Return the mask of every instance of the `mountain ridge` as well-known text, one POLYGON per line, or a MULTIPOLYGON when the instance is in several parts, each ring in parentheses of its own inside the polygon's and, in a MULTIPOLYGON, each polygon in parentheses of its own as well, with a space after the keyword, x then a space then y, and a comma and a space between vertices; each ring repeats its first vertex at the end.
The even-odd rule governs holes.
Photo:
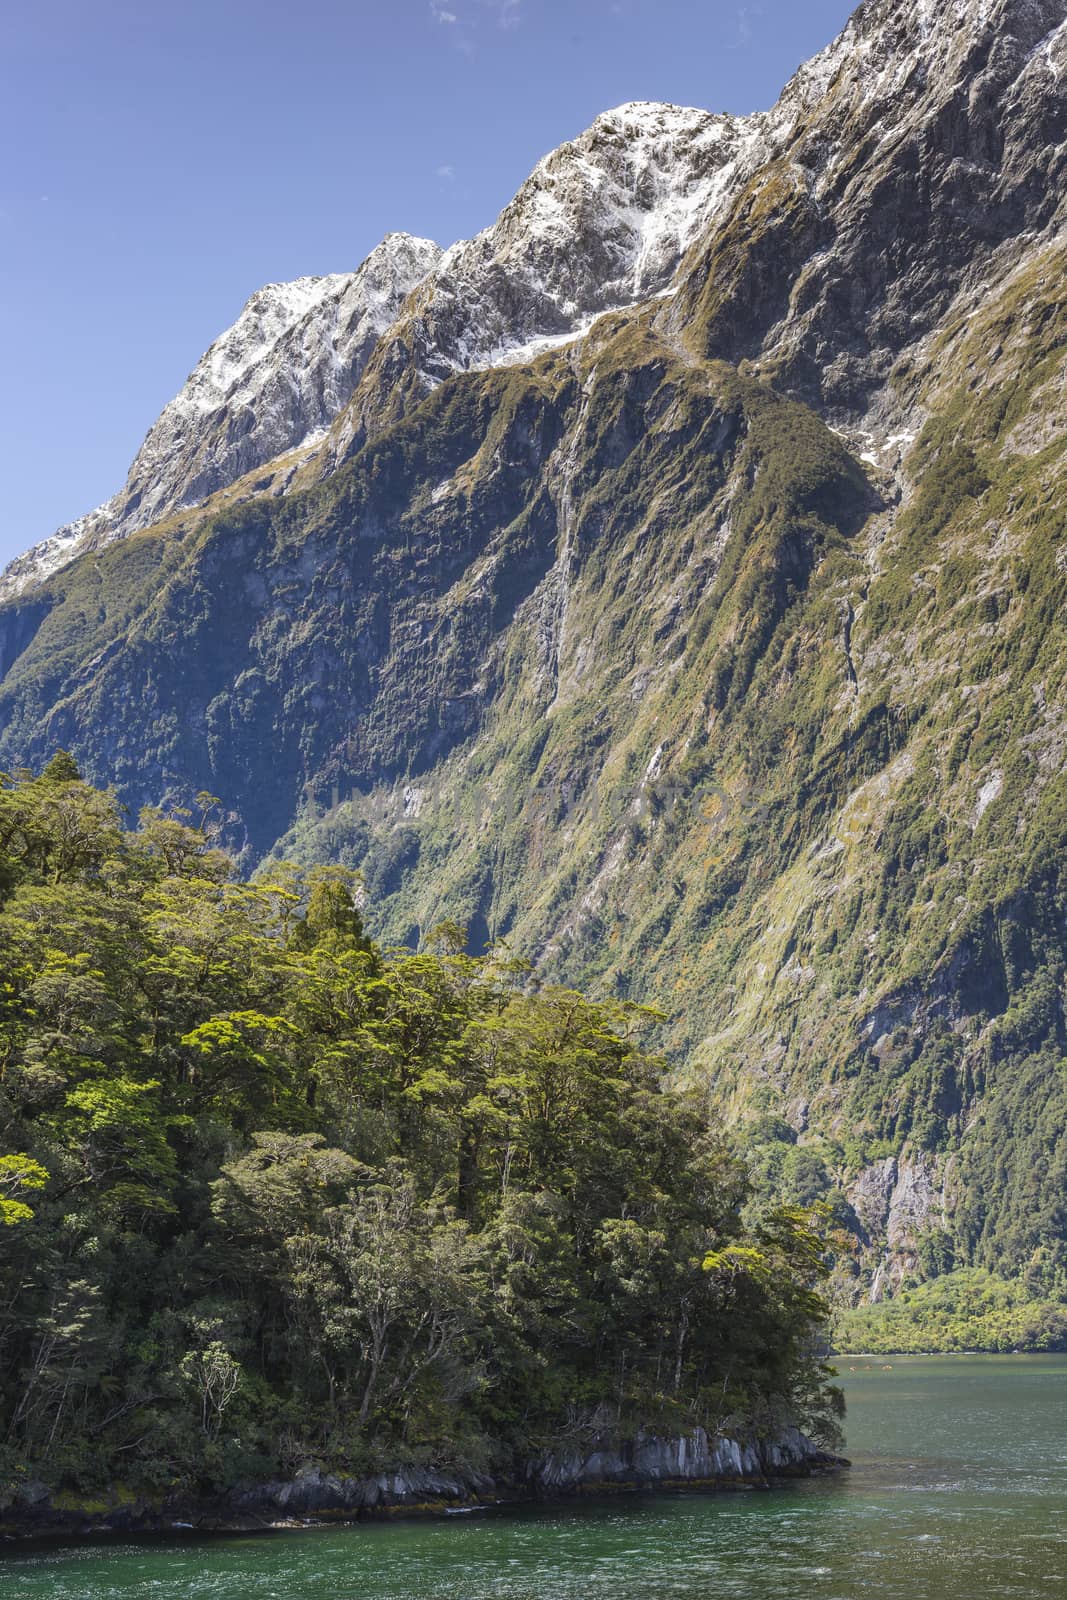
MULTIPOLYGON (((205 788, 224 795, 248 870, 287 856, 338 860, 363 870, 374 931, 413 943, 444 915, 466 917, 474 946, 506 936, 548 977, 652 1001, 668 1014, 661 1044, 742 1129, 771 1188, 832 1197, 855 1242, 839 1265, 845 1291, 866 1296, 955 1262, 1029 1273, 1043 1294, 1067 1284, 1064 1052, 1065 584, 1060 478, 1067 421, 1064 203, 1066 27, 1062 3, 1028 0, 940 8, 884 1, 859 7, 844 33, 743 129, 682 110, 688 153, 671 172, 713 199, 705 231, 660 229, 664 252, 642 277, 640 228, 580 252, 570 311, 541 291, 519 296, 512 364, 480 365, 464 331, 520 281, 506 264, 516 216, 538 215, 540 190, 421 280, 377 342, 328 431, 302 458, 268 462, 200 507, 83 556, 0 610, 0 757, 36 763, 60 743, 134 805, 205 788), (643 297, 596 310, 604 260, 643 297), (528 334, 555 316, 550 345, 530 353, 528 334)), ((599 189, 627 161, 613 141, 581 167, 602 129, 562 148, 573 222, 549 242, 538 280, 557 293, 584 225, 597 243, 599 189)))
MULTIPOLYGON (((391 332, 394 345, 416 330, 426 367, 415 379, 422 393, 454 371, 520 362, 585 332, 595 317, 662 290, 693 234, 715 184, 705 171, 719 145, 736 146, 739 130, 756 121, 655 102, 632 102, 599 115, 585 132, 545 156, 494 225, 446 250, 404 234, 389 234, 353 275, 337 274, 266 286, 252 294, 236 323, 218 337, 149 431, 119 495, 18 557, 0 575, 0 597, 16 594, 88 549, 192 506, 284 452, 311 450, 319 433, 344 410, 380 338, 391 332), (331 332, 313 312, 324 303, 339 325, 354 298, 368 332, 334 365, 342 370, 322 377, 320 350, 330 346, 331 332), (575 278, 574 248, 597 237, 590 210, 612 221, 615 234, 575 278), (505 276, 501 306, 478 299, 465 317, 461 305, 477 283, 505 276), (519 279, 529 292, 522 323, 513 328, 519 279), (408 295, 422 285, 430 290, 395 322, 408 295), (540 275, 529 266, 541 240, 540 275), (317 393, 306 396, 308 364, 317 393), (254 418, 257 405, 268 413, 264 425, 254 418), (599 190, 615 183, 606 203, 599 190), (617 276, 602 281, 607 263, 617 276), (295 406, 283 391, 297 389, 295 406)), ((353 441, 350 428, 342 434, 339 460, 353 441)))
MULTIPOLYGON (((147 435, 120 494, 14 560, 0 577, 0 597, 18 592, 91 546, 196 504, 277 455, 306 448, 318 457, 313 470, 326 473, 367 438, 368 417, 394 415, 393 391, 422 393, 453 371, 520 361, 587 332, 596 316, 658 294, 683 297, 665 313, 672 338, 701 315, 690 284, 668 286, 687 248, 705 249, 693 236, 711 227, 748 181, 791 151, 789 166, 807 171, 811 158, 803 140, 804 119, 833 95, 878 116, 899 106, 917 78, 925 80, 933 66, 946 82, 948 96, 966 48, 931 20, 942 15, 920 0, 866 0, 837 39, 796 71, 772 110, 736 117, 654 102, 629 102, 599 115, 585 132, 546 155, 493 225, 446 250, 401 234, 388 235, 354 275, 300 280, 255 291, 234 326, 222 333, 147 435), (398 318, 369 315, 370 335, 354 359, 337 361, 345 381, 323 382, 315 405, 300 404, 282 427, 239 421, 239 440, 227 439, 205 472, 172 467, 174 420, 196 410, 203 370, 227 345, 241 347, 250 316, 273 290, 296 301, 298 310, 277 333, 293 334, 307 308, 300 303, 303 286, 324 285, 320 300, 384 263, 394 272, 393 294, 381 298, 392 313, 401 312, 407 293, 422 287, 422 295, 398 318), (625 182, 591 220, 613 168, 603 149, 616 143, 638 205, 636 227, 625 203, 625 182), (349 403, 378 342, 386 380, 349 403), (563 249, 551 250, 556 188, 564 192, 563 249), (542 235, 550 240, 545 269, 538 277, 525 260, 542 235), (504 311, 483 288, 504 270, 504 311), (631 282, 603 278, 621 258, 631 271, 631 282), (397 369, 411 359, 416 370, 405 386, 397 369), (922 55, 930 40, 943 46, 929 62, 922 55), (575 285, 574 250, 587 277, 575 285), (317 452, 315 434, 329 429, 331 436, 317 452), (604 236, 606 216, 623 241, 604 236), (654 204, 657 175, 667 203, 654 204), (397 358, 397 348, 413 339, 417 347, 397 358), (707 165, 720 146, 728 159, 707 165), (407 263, 393 259, 406 244, 407 263), (580 297, 564 297, 563 282, 580 297)), ((1015 67, 1056 75, 1056 42, 1065 22, 1045 0, 958 0, 953 15, 974 50, 992 35, 1015 67), (1005 17, 1018 19, 1022 40, 994 25, 1005 17)), ((281 368, 237 398, 246 411, 278 409, 277 389, 297 384, 311 344, 329 344, 329 332, 319 327, 299 347, 281 351, 281 368)), ((804 398, 806 378, 787 372, 773 348, 744 351, 745 358, 772 360, 776 379, 804 398)), ((853 396, 820 395, 844 424, 860 425, 853 396)), ((1003 92, 1004 64, 989 67, 986 94, 1003 92)), ((818 173, 826 152, 816 149, 816 189, 830 185, 834 168, 818 173)), ((297 471, 290 462, 270 488, 284 493, 297 471)), ((715 350, 729 359, 739 358, 735 338, 715 350)), ((810 296, 813 261, 805 262, 800 282, 810 296)))
POLYGON ((334 415, 357 380, 380 332, 393 318, 401 302, 442 253, 433 242, 398 233, 388 235, 354 273, 309 277, 261 287, 249 298, 235 323, 212 343, 179 392, 152 425, 129 470, 123 491, 11 562, 0 576, 0 598, 16 593, 53 573, 83 551, 136 531, 170 513, 198 503, 247 472, 292 449, 300 450, 334 415))

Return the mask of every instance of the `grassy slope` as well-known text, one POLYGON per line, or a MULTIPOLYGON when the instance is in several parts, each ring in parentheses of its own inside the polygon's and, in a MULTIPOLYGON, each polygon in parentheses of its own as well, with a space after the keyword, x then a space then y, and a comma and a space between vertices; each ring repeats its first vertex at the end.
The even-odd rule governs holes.
POLYGON ((896 374, 931 413, 906 468, 918 488, 899 515, 886 509, 857 534, 855 470, 815 418, 720 365, 668 365, 659 425, 626 451, 625 390, 652 379, 628 347, 617 389, 602 353, 573 476, 565 619, 548 685, 540 668, 544 615, 522 615, 502 647, 498 692, 480 734, 412 793, 384 788, 289 837, 287 848, 339 850, 364 861, 386 930, 407 937, 459 900, 480 935, 503 934, 564 976, 656 1000, 671 1016, 663 1041, 737 1111, 788 1106, 823 1163, 826 1183, 845 1187, 865 1164, 896 1154, 928 1166, 937 1195, 936 1214, 898 1244, 902 1270, 917 1270, 931 1241, 946 1259, 1035 1267, 1047 1291, 1063 1292, 1065 1074, 1063 1066, 1063 523, 1055 492, 1062 456, 1062 261, 1052 255, 1011 283, 980 319, 950 327, 922 370, 896 374), (671 429, 699 387, 715 391, 724 418, 744 389, 744 441, 714 481, 700 429, 671 429))
POLYGON ((364 867, 377 931, 406 940, 448 912, 468 917, 474 942, 505 935, 553 976, 657 1001, 669 1015, 662 1043, 736 1115, 787 1109, 816 1162, 804 1182, 846 1189, 862 1168, 897 1155, 928 1165, 937 1214, 893 1246, 904 1271, 934 1260, 1028 1267, 1047 1293, 1064 1288, 1063 848, 1063 521, 1055 500, 1063 446, 1063 260, 1050 255, 894 380, 930 417, 905 468, 918 487, 899 514, 816 415, 734 368, 663 342, 646 316, 605 320, 585 343, 519 370, 453 379, 325 483, 287 499, 224 509, 181 542, 163 530, 83 560, 53 581, 54 606, 3 685, 4 753, 23 759, 69 742, 94 777, 114 776, 131 800, 204 785, 237 804, 254 853, 285 831, 278 853, 339 856, 364 867))

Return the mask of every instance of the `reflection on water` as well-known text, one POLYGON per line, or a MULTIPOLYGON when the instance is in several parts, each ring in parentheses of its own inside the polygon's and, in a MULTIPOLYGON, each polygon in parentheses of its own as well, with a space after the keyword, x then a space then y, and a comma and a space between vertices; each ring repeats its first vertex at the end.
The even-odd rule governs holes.
POLYGON ((849 1449, 854 1469, 840 1480, 802 1483, 771 1492, 636 1498, 565 1509, 215 1540, 73 1547, 50 1553, 10 1551, 0 1565, 3 1600, 282 1600, 720 1600, 791 1600, 812 1595, 830 1600, 1053 1600, 1067 1596, 1067 1357, 894 1358, 890 1370, 851 1357, 840 1370, 849 1400, 849 1449))

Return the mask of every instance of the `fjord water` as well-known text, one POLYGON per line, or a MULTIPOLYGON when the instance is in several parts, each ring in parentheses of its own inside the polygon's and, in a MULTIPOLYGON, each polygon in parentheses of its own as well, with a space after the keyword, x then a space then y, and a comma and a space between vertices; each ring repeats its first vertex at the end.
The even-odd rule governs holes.
POLYGON ((799 1483, 768 1492, 644 1497, 501 1515, 288 1532, 248 1537, 77 1546, 46 1552, 15 1549, 0 1560, 0 1589, 6 1600, 321 1600, 649 1600, 779 1600, 811 1596, 835 1600, 1002 1600, 1061 1600, 1067 1592, 1067 1357, 847 1358, 840 1367, 849 1402, 848 1445, 854 1468, 839 1479, 799 1483))

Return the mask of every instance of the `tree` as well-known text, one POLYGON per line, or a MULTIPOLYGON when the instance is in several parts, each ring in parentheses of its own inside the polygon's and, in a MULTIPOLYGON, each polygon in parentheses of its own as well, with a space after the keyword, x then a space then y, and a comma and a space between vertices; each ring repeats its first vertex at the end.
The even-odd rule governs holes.
POLYGON ((224 1414, 239 1391, 242 1380, 242 1368, 220 1341, 212 1341, 202 1350, 189 1352, 182 1360, 180 1369, 182 1376, 199 1398, 202 1433, 211 1438, 217 1437, 224 1414))
POLYGON ((48 785, 71 783, 80 783, 82 779, 80 771, 73 757, 66 750, 57 750, 40 775, 40 783, 48 785))
POLYGON ((344 1303, 336 1308, 331 1325, 334 1339, 357 1344, 362 1362, 359 1421, 366 1424, 375 1405, 405 1397, 429 1369, 457 1355, 476 1317, 479 1251, 463 1225, 437 1206, 420 1204, 409 1175, 397 1168, 390 1183, 373 1185, 329 1216, 329 1250, 347 1292, 344 1303))
MULTIPOLYGON (((824 1416, 833 1396, 818 1358, 824 1220, 816 1207, 772 1214, 744 1230, 746 1174, 693 1099, 665 1088, 661 1064, 640 1047, 650 1013, 549 987, 527 992, 525 969, 505 951, 470 957, 457 927, 445 925, 420 952, 379 950, 364 932, 359 881, 340 870, 278 867, 260 882, 240 882, 218 846, 216 801, 199 796, 191 810, 147 808, 132 829, 114 800, 59 760, 41 777, 21 772, 0 780, 0 1224, 0 1412, 10 1451, 48 1482, 206 1485, 289 1468, 306 1455, 349 1468, 357 1458, 380 1467, 424 1459, 518 1470, 532 1439, 591 1436, 606 1425, 717 1426, 731 1407, 762 1421, 824 1416)), ((806 1167, 793 1175, 806 1197, 822 1180, 806 1167)))
POLYGON ((25 1154, 0 1156, 0 1223, 9 1227, 28 1220, 34 1215, 31 1207, 20 1198, 22 1194, 43 1189, 49 1179, 49 1173, 40 1163, 25 1154))
POLYGON ((364 934, 362 919, 356 903, 355 888, 359 881, 359 875, 337 866, 321 866, 312 869, 307 880, 309 895, 306 913, 293 929, 291 941, 295 948, 304 950, 325 947, 335 951, 352 950, 370 951, 370 945, 364 934))

